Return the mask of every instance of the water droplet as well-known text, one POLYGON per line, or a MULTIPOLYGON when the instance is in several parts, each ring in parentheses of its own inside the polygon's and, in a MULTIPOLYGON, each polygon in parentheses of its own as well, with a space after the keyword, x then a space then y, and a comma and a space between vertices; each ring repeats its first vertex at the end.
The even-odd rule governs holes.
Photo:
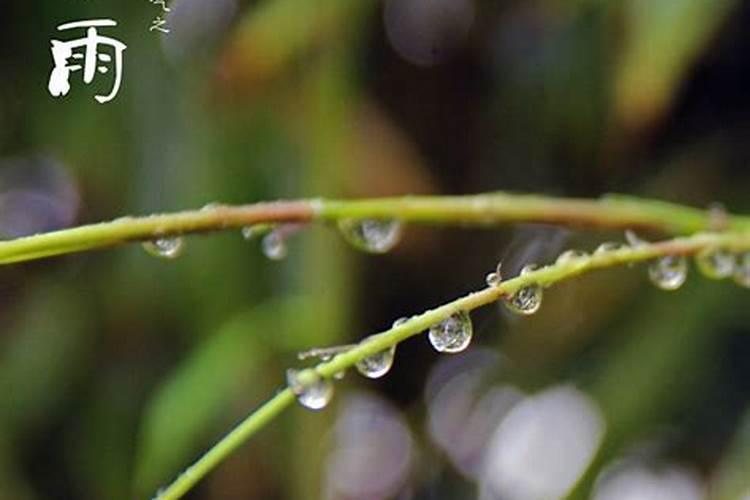
POLYGON ((340 230, 344 236, 351 244, 360 249, 372 253, 385 253, 392 249, 398 242, 402 233, 402 225, 399 221, 390 219, 341 219, 338 224, 340 230))
POLYGON ((434 348, 439 352, 452 353, 456 353, 465 350, 471 342, 473 331, 472 323, 469 315, 465 310, 455 313, 439 323, 431 327, 429 331, 429 339, 434 348))
MULTIPOLYGON (((524 315, 530 315, 536 313, 539 309, 541 305, 543 294, 542 287, 535 283, 523 287, 519 289, 510 297, 505 300, 506 306, 513 312, 524 315)), ((527 274, 536 269, 536 265, 528 265, 521 269, 520 275, 527 274)))
POLYGON ((261 242, 262 251, 267 258, 274 260, 283 260, 287 255, 288 251, 285 240, 283 238, 278 232, 274 230, 266 235, 261 242))
POLYGON ((556 260, 556 264, 561 264, 568 263, 587 257, 587 253, 583 251, 574 249, 569 249, 560 254, 556 260))
POLYGON ((648 273, 651 280, 658 288, 665 290, 675 290, 682 286, 687 277, 688 268, 687 259, 683 256, 664 256, 655 260, 649 267, 648 273))
POLYGON ((143 242, 142 247, 150 254, 162 258, 173 259, 177 257, 182 253, 184 246, 182 237, 164 237, 149 241, 143 242))
POLYGON ((297 358, 302 361, 312 358, 318 358, 322 362, 326 362, 331 360, 334 355, 322 349, 315 348, 307 351, 299 352, 297 358))
POLYGON ((202 212, 203 211, 209 211, 217 209, 222 207, 223 206, 221 203, 217 202, 210 202, 201 207, 202 212))
MULTIPOLYGON (((390 370, 393 364, 396 350, 396 345, 392 345, 392 346, 365 358, 356 363, 356 368, 360 374, 373 379, 382 377, 390 370)), ((367 342, 366 338, 363 342, 367 342)))
POLYGON ((255 238, 259 233, 259 225, 252 225, 250 226, 246 226, 241 228, 241 233, 242 237, 246 240, 250 240, 255 238))
POLYGON ((746 288, 750 288, 750 252, 744 252, 738 257, 733 276, 734 280, 737 284, 746 288))
POLYGON ((502 281, 502 274, 501 270, 502 266, 502 261, 497 266, 495 272, 489 273, 486 277, 486 284, 490 287, 495 287, 500 285, 502 281))
POLYGON ((736 264, 736 259, 734 255, 725 249, 707 248, 697 254, 695 258, 696 266, 703 275, 711 279, 723 279, 732 276, 734 272, 736 264))
POLYGON ((411 318, 407 317, 402 317, 395 320, 392 325, 393 328, 400 326, 405 323, 411 318))
POLYGON ((502 281, 502 279, 500 275, 499 276, 496 272, 492 272, 486 275, 486 284, 490 287, 494 287, 499 286, 502 281))
POLYGON ((306 351, 299 352, 297 356, 300 361, 303 361, 312 358, 317 358, 322 362, 326 362, 331 361, 334 357, 336 355, 346 352, 356 346, 354 345, 339 345, 339 346, 316 348, 310 349, 306 351))
POLYGON ((625 248, 628 246, 624 243, 620 242, 603 242, 598 246, 594 252, 594 254, 600 254, 620 250, 625 248))
POLYGON ((333 396, 334 390, 332 382, 316 375, 317 379, 311 384, 306 386, 299 381, 299 371, 294 369, 289 369, 287 372, 287 384, 295 395, 299 403, 306 408, 313 410, 318 410, 322 409, 329 403, 333 396))
POLYGON ((334 373, 333 378, 336 380, 341 380, 345 377, 345 373, 346 373, 343 369, 342 371, 334 373))

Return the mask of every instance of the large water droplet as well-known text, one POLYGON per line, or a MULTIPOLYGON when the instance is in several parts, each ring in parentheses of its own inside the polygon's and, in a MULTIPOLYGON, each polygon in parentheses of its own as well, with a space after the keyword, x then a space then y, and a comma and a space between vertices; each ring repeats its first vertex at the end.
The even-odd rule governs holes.
POLYGON ((144 242, 142 245, 145 250, 150 254, 162 258, 173 259, 177 257, 182 253, 184 246, 184 240, 180 237, 166 237, 144 242))
POLYGON ((648 271, 649 277, 654 284, 659 288, 665 290, 675 290, 682 286, 686 280, 688 269, 687 259, 683 256, 670 256, 661 257, 652 262, 648 271))
MULTIPOLYGON (((392 346, 365 358, 356 363, 356 368, 360 374, 373 379, 382 377, 390 370, 393 364, 396 350, 396 345, 392 345, 392 346)), ((366 338, 363 342, 367 342, 366 338)))
POLYGON ((331 401, 334 391, 333 383, 325 378, 319 377, 311 384, 306 386, 299 381, 299 371, 294 369, 289 369, 287 372, 287 384, 297 398, 298 402, 304 407, 313 410, 318 410, 322 409, 331 401))
POLYGON ((341 219, 338 224, 340 230, 344 236, 351 244, 360 249, 372 253, 385 253, 392 249, 398 242, 401 236, 403 227, 400 221, 389 219, 341 219))
MULTIPOLYGON (((541 305, 543 294, 543 288, 539 285, 535 283, 524 286, 519 289, 510 297, 505 300, 506 306, 513 312, 524 315, 530 315, 536 313, 539 309, 541 305)), ((528 274, 537 267, 533 265, 527 265, 521 270, 520 275, 528 274)))
POLYGON ((490 287, 495 287, 500 285, 502 281, 502 261, 497 266, 495 272, 489 273, 486 277, 486 284, 490 287))
POLYGON ((732 276, 734 272, 736 264, 736 259, 734 255, 725 249, 707 248, 697 254, 695 258, 695 262, 697 267, 702 274, 711 279, 723 279, 732 276))
POLYGON ((429 339, 433 347, 439 352, 452 353, 456 353, 465 350, 471 342, 473 331, 472 323, 469 315, 465 310, 455 313, 439 323, 432 326, 429 331, 429 339))
POLYGON ((262 251, 267 258, 274 260, 283 260, 287 255, 288 251, 286 243, 283 237, 279 232, 274 230, 266 235, 261 242, 262 251))
POLYGON ((737 284, 746 288, 750 288, 750 252, 744 252, 739 256, 737 260, 737 264, 733 276, 734 280, 737 284))
POLYGON ((579 260, 587 257, 587 253, 583 251, 575 249, 569 249, 560 254, 556 260, 556 264, 564 264, 579 260))

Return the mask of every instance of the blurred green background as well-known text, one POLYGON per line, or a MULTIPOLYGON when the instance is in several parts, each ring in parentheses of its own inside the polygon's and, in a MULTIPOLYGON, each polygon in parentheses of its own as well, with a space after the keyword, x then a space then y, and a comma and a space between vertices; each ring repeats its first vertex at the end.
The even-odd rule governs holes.
MULTIPOLYGON (((106 0, 4 2, 0 19, 0 232, 5 238, 118 217, 226 203, 313 196, 344 197, 513 190, 579 197, 624 192, 706 207, 719 201, 732 211, 749 212, 750 4, 734 0, 382 0, 261 0, 168 0, 167 35, 149 29, 162 7, 147 0, 117 3, 106 0), (74 72, 68 96, 52 98, 46 88, 52 64, 49 48, 59 23, 92 18, 113 18, 119 25, 101 32, 126 43, 122 86, 115 100, 100 106, 92 95, 107 86, 106 74, 87 87, 74 72)), ((187 496, 196 499, 558 498, 637 499, 750 499, 750 353, 748 292, 728 283, 711 282, 695 273, 679 293, 656 292, 640 267, 597 273, 549 290, 539 315, 516 319, 497 306, 474 313, 475 341, 471 351, 441 360, 421 337, 400 345, 393 372, 378 382, 347 375, 330 409, 314 414, 296 407, 265 429, 187 496), (588 441, 590 449, 578 453, 570 446, 588 441)), ((297 350, 353 341, 388 327, 395 318, 419 312, 479 287, 500 258, 516 271, 523 263, 552 261, 565 247, 587 248, 622 235, 521 226, 490 230, 409 227, 398 249, 385 256, 364 255, 347 246, 331 227, 310 227, 290 238, 288 259, 272 262, 236 232, 187 238, 185 254, 173 262, 154 259, 137 245, 1 268, 0 386, 0 499, 147 499, 284 383, 284 369, 296 365, 297 350)))

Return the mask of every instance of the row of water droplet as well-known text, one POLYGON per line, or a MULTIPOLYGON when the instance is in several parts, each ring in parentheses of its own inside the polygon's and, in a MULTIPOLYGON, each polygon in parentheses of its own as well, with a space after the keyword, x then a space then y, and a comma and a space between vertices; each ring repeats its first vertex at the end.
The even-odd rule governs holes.
MULTIPOLYGON (((338 222, 339 230, 346 240, 356 248, 370 253, 379 254, 386 253, 396 246, 401 237, 403 226, 401 222, 390 219, 343 219, 338 222)), ((286 257, 287 253, 285 225, 274 228, 265 225, 257 231, 255 226, 243 227, 242 234, 248 240, 260 234, 264 234, 261 244, 262 251, 267 258, 274 260, 280 260, 286 257)))
MULTIPOLYGON (((465 350, 470 344, 473 333, 473 327, 468 311, 459 311, 440 322, 430 327, 428 335, 430 342, 437 351, 447 353, 456 353, 465 350)), ((334 389, 332 380, 318 376, 313 383, 305 385, 299 381, 299 371, 290 368, 287 372, 287 381, 288 385, 296 396, 299 403, 306 408, 313 410, 318 410, 326 406, 333 396, 334 389)), ((387 374, 393 365, 396 351, 395 344, 358 361, 355 365, 356 370, 364 376, 372 379, 379 378, 387 374)), ((323 361, 329 361, 332 357, 332 353, 338 351, 343 352, 356 346, 343 346, 342 348, 322 349, 316 349, 300 354, 301 360, 313 356, 319 357, 323 361)), ((400 318, 394 322, 393 327, 398 327, 406 322, 409 318, 400 318)), ((361 342, 368 342, 372 338, 367 338, 361 342)))
MULTIPOLYGON (((398 221, 382 219, 344 219, 337 225, 346 239, 357 248, 372 253, 385 253, 396 245, 402 233, 402 224, 398 221)), ((750 251, 737 255, 721 248, 704 250, 695 256, 697 268, 706 276, 713 279, 733 278, 741 286, 750 287, 750 251)), ((429 328, 428 338, 433 347, 440 353, 457 353, 466 349, 472 340, 473 328, 468 311, 459 311, 429 328)), ((686 280, 688 269, 687 257, 679 255, 667 255, 655 259, 649 266, 649 277, 656 286, 665 290, 677 290, 686 280)), ((315 410, 325 407, 333 396, 333 382, 320 376, 312 384, 302 384, 298 379, 299 371, 290 369, 287 374, 287 382, 302 406, 315 410)), ((263 236, 261 245, 265 256, 275 260, 283 259, 287 255, 286 237, 289 233, 285 226, 256 225, 242 228, 242 236, 247 239, 263 236)), ((540 309, 543 295, 543 287, 535 282, 523 286, 509 296, 503 298, 503 302, 510 311, 523 315, 533 314, 540 309)), ((388 373, 394 362, 396 346, 392 346, 356 362, 355 367, 359 373, 369 378, 379 378, 388 373)), ((174 258, 180 255, 184 247, 182 237, 165 237, 146 242, 142 245, 151 254, 165 258, 174 258)), ((627 232, 626 238, 629 244, 614 242, 604 242, 594 251, 594 255, 644 244, 633 232, 627 232)), ((559 255, 555 264, 569 264, 584 260, 588 255, 580 250, 568 250, 559 255)), ((300 356, 312 354, 324 361, 329 361, 336 353, 345 351, 356 346, 345 346, 336 350, 313 350, 300 356)), ((486 276, 487 286, 495 287, 502 283, 501 265, 493 272, 486 276)), ((522 268, 520 276, 527 274, 538 268, 532 264, 522 268)), ((396 328, 405 322, 408 318, 401 318, 392 325, 396 328)), ((343 372, 333 377, 341 379, 343 372)))
MULTIPOLYGON (((390 219, 342 219, 338 224, 339 229, 344 238, 356 248, 371 253, 381 254, 390 251, 399 241, 401 237, 403 226, 401 222, 390 219)), ((262 236, 261 248, 265 256, 272 260, 282 260, 288 255, 286 239, 296 229, 294 224, 271 225, 267 224, 258 224, 241 228, 241 234, 247 241, 262 236)), ((143 243, 143 247, 149 254, 166 259, 173 259, 181 255, 184 248, 184 239, 179 236, 171 236, 157 238, 143 243)))
MULTIPOLYGON (((750 252, 735 254, 726 249, 718 248, 709 248, 697 253, 694 259, 696 267, 705 277, 717 280, 731 278, 739 285, 746 288, 750 288, 750 252)), ((667 255, 655 259, 649 267, 649 279, 659 288, 665 290, 675 290, 679 288, 685 283, 688 273, 688 258, 682 255, 667 255)))

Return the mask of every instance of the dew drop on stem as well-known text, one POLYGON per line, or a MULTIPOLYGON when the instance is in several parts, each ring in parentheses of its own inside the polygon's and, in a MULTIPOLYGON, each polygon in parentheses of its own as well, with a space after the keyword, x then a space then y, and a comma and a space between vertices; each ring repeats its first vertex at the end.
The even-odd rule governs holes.
POLYGON ((595 255, 611 252, 623 249, 627 247, 626 243, 609 241, 608 242, 604 242, 598 245, 594 252, 595 255))
POLYGON ((490 287, 496 287, 500 285, 502 281, 502 274, 501 270, 502 266, 502 263, 498 263, 495 271, 488 274, 487 275, 485 280, 487 285, 490 287))
POLYGON ((261 233, 261 229, 260 225, 252 225, 246 226, 241 228, 241 233, 242 237, 246 240, 250 240, 255 238, 261 233))
POLYGON ((392 327, 394 328, 398 327, 407 322, 410 318, 408 317, 402 317, 397 319, 393 322, 392 327))
MULTIPOLYGON (((519 288, 513 295, 505 299, 505 303, 508 309, 515 313, 523 315, 530 315, 536 313, 539 309, 542 303, 543 291, 542 287, 538 283, 533 283, 519 288)), ((521 270, 520 275, 527 274, 535 269, 535 265, 528 265, 521 270)))
MULTIPOLYGON (((355 364, 356 368, 359 373, 366 377, 374 379, 382 377, 389 372, 393 364, 395 356, 396 346, 395 344, 387 348, 374 354, 362 359, 355 364)), ((367 342, 366 338, 363 342, 367 342)))
POLYGON ((282 260, 287 256, 288 250, 284 237, 276 230, 274 230, 264 236, 261 242, 262 251, 266 257, 272 260, 282 260))
POLYGON ((184 241, 182 237, 164 237, 144 242, 143 242, 142 246, 148 253, 154 256, 167 259, 173 259, 181 255, 184 248, 184 241))
POLYGON ((564 264, 576 261, 585 258, 587 255, 587 253, 583 251, 574 249, 569 249, 560 254, 556 260, 556 264, 564 264))
POLYGON ((367 252, 380 254, 388 252, 399 242, 403 230, 403 226, 401 222, 393 219, 341 219, 338 224, 339 229, 346 240, 357 248, 367 252))
POLYGON ((444 320, 432 326, 429 330, 429 339, 432 345, 438 352, 449 353, 456 353, 465 350, 469 345, 472 339, 473 331, 472 323, 469 314, 465 311, 460 311, 450 316, 444 320))
POLYGON ((317 379, 308 385, 303 384, 299 379, 299 371, 294 369, 289 369, 286 376, 288 386, 295 395, 299 404, 308 409, 313 410, 319 410, 324 408, 332 399, 334 392, 333 383, 329 380, 316 375, 317 379))
POLYGON ((673 255, 666 255, 658 258, 650 264, 648 271, 649 278, 655 286, 663 290, 675 290, 681 287, 686 280, 688 271, 687 259, 683 256, 673 255))
POLYGON ((696 266, 701 273, 708 278, 713 279, 724 279, 733 275, 736 265, 736 259, 735 255, 725 249, 717 248, 708 248, 699 252, 695 257, 695 262, 696 266))

